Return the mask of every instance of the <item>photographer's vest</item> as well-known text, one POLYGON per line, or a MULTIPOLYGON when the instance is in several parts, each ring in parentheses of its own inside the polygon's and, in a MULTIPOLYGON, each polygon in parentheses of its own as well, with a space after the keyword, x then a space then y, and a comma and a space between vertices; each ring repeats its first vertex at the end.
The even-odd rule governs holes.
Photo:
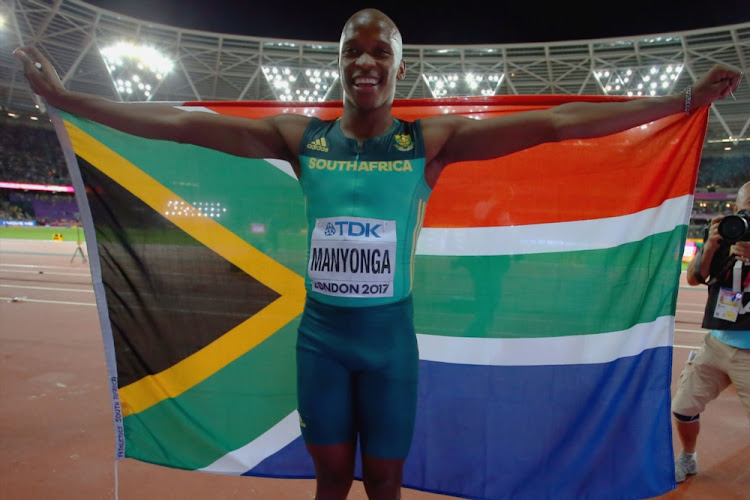
POLYGON ((715 253, 711 262, 710 277, 716 278, 716 282, 709 285, 708 290, 709 295, 706 306, 702 326, 707 329, 741 331, 750 331, 750 265, 737 264, 730 256, 730 246, 722 245, 715 253), (716 318, 716 312, 726 311, 733 318, 729 307, 722 307, 720 301, 724 303, 732 299, 739 305, 735 321, 716 318))
POLYGON ((396 302, 410 295, 413 283, 413 264, 417 241, 424 217, 426 204, 431 191, 424 178, 425 154, 420 121, 407 122, 396 119, 384 135, 361 142, 343 136, 339 120, 325 121, 313 118, 304 133, 299 150, 301 170, 300 181, 305 198, 308 229, 306 288, 308 295, 324 303, 340 306, 369 306, 396 302))

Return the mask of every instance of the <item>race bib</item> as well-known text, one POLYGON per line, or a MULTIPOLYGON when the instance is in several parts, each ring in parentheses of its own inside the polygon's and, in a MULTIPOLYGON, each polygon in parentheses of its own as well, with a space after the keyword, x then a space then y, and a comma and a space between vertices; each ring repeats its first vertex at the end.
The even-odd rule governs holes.
POLYGON ((312 284, 312 291, 332 296, 369 298, 393 296, 393 279, 395 271, 397 240, 395 221, 354 217, 317 218, 311 238, 310 252, 307 271, 312 284))

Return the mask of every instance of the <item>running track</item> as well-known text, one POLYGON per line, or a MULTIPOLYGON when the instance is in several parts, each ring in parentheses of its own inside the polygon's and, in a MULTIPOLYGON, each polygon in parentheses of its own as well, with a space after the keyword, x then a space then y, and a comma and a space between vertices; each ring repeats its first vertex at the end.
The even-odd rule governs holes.
MULTIPOLYGON (((114 437, 103 350, 88 265, 75 253, 76 243, 0 239, 0 385, 2 400, 0 425, 0 499, 114 499, 116 488, 120 500, 191 500, 248 499, 297 500, 314 498, 314 481, 221 476, 176 470, 127 459, 118 462, 115 475, 114 437)), ((750 500, 750 431, 747 415, 731 386, 704 412, 699 447, 700 473, 659 499, 750 500)), ((705 331, 700 328, 706 289, 688 287, 683 272, 677 306, 672 390, 690 350, 699 348, 705 331)), ((452 498, 405 489, 403 500, 435 500, 452 498)), ((349 499, 367 500, 360 482, 356 481, 349 499)), ((676 453, 681 447, 673 436, 676 453)))

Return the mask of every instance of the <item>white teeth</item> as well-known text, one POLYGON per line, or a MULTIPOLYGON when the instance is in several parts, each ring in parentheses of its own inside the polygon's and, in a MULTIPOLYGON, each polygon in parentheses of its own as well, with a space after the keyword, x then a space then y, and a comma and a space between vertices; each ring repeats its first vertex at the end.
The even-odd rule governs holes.
POLYGON ((353 81, 356 85, 365 84, 370 84, 374 85, 378 83, 378 80, 374 78, 357 78, 353 81))

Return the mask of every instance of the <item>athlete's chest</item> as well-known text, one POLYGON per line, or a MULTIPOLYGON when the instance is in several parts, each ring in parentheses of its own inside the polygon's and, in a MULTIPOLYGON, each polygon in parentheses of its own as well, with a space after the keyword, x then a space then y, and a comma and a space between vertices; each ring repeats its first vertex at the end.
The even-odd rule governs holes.
POLYGON ((407 201, 418 185, 424 181, 424 157, 421 146, 410 132, 397 130, 380 137, 361 142, 344 137, 335 129, 326 134, 309 136, 307 144, 301 150, 301 182, 305 195, 328 205, 347 205, 372 206, 381 203, 385 200, 396 201, 402 197, 407 201))

